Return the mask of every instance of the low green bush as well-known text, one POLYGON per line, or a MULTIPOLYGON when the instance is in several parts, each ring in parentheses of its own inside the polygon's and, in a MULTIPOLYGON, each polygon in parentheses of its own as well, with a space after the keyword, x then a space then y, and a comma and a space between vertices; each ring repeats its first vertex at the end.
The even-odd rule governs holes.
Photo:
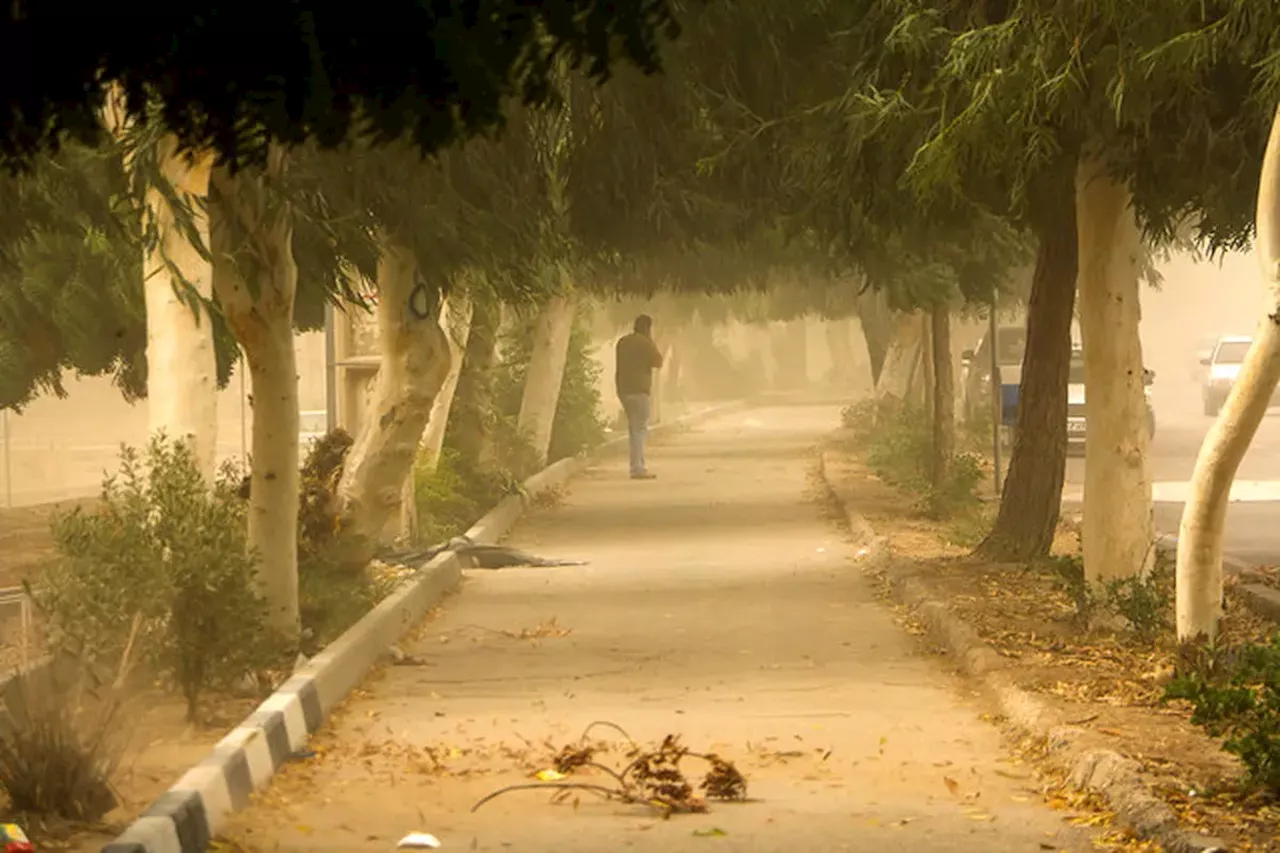
POLYGON ((390 590, 390 584, 374 577, 368 570, 360 544, 342 535, 337 490, 346 456, 353 443, 352 437, 342 429, 336 429, 313 441, 300 472, 300 498, 298 522, 298 560, 299 604, 304 654, 313 654, 335 639, 373 608, 390 590))
POLYGON ((28 590, 47 619, 51 649, 90 650, 95 663, 126 672, 135 662, 160 676, 184 695, 189 717, 195 719, 203 692, 230 686, 242 677, 278 663, 284 646, 266 627, 266 607, 255 586, 256 558, 247 549, 244 501, 237 497, 243 479, 232 468, 222 470, 212 488, 205 482, 187 445, 156 437, 143 452, 124 447, 119 472, 105 480, 100 500, 90 512, 80 508, 56 517, 51 528, 58 557, 45 570, 39 590, 28 590))
POLYGON ((425 454, 419 456, 415 470, 415 497, 418 515, 419 540, 431 543, 441 542, 463 533, 503 498, 518 488, 519 478, 502 470, 485 471, 469 464, 453 450, 446 448, 435 463, 425 454))
POLYGON ((921 407, 895 401, 888 403, 865 400, 846 407, 841 412, 842 425, 851 432, 854 444, 861 449, 868 468, 883 481, 914 496, 922 506, 938 517, 950 517, 972 513, 977 505, 977 488, 984 475, 981 459, 975 453, 954 453, 948 463, 946 477, 939 483, 933 483, 932 466, 933 433, 925 412, 921 407))
POLYGON ((1224 738, 1223 749, 1241 758, 1251 783, 1274 794, 1280 794, 1280 633, 1267 644, 1248 645, 1228 652, 1210 650, 1197 666, 1185 668, 1167 687, 1166 698, 1185 700, 1193 704, 1192 722, 1202 726, 1213 736, 1224 738))

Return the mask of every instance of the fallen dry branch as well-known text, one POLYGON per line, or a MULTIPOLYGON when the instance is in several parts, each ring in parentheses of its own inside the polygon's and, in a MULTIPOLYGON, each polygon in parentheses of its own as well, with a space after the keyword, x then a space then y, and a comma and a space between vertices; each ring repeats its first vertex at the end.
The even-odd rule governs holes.
POLYGON ((704 813, 708 811, 707 800, 744 801, 747 794, 747 781, 733 763, 713 753, 695 753, 682 745, 678 735, 668 735, 656 748, 642 750, 625 730, 611 722, 599 721, 589 725, 577 743, 565 745, 551 757, 550 767, 537 773, 538 782, 514 784, 488 794, 472 807, 473 812, 502 794, 514 791, 542 789, 559 791, 584 790, 627 804, 644 804, 659 810, 665 818, 675 814, 704 813), (611 728, 626 738, 632 748, 625 754, 629 762, 620 772, 596 760, 601 748, 585 743, 590 732, 595 727, 611 728), (565 781, 574 772, 596 770, 610 777, 615 784, 611 786, 591 782, 565 781), (687 758, 704 762, 709 768, 695 788, 681 765, 687 758))

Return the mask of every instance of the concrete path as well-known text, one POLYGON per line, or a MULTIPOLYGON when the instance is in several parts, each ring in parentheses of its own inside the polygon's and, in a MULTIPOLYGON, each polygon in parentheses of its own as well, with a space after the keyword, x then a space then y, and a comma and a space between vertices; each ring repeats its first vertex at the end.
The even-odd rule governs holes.
MULTIPOLYGON (((621 460, 602 465, 575 482, 561 506, 525 520, 512 537, 516 544, 542 556, 587 559, 588 567, 473 572, 462 591, 404 649, 418 664, 390 667, 371 680, 319 740, 317 757, 288 767, 265 797, 236 819, 228 835, 249 851, 387 851, 410 830, 434 833, 446 850, 577 851, 997 851, 1090 850, 1089 838, 1042 804, 1027 770, 1005 756, 996 731, 963 694, 963 687, 896 625, 850 559, 850 547, 814 495, 811 446, 838 421, 835 406, 760 409, 726 416, 650 449, 657 481, 630 482, 621 460), (491 790, 524 781, 595 720, 613 721, 643 743, 678 733, 689 748, 716 751, 737 762, 750 781, 751 803, 713 804, 711 814, 659 819, 646 808, 601 801, 584 792, 556 805, 545 791, 509 793, 471 814, 470 807, 491 790)), ((620 752, 599 759, 613 766, 626 761, 620 752)))

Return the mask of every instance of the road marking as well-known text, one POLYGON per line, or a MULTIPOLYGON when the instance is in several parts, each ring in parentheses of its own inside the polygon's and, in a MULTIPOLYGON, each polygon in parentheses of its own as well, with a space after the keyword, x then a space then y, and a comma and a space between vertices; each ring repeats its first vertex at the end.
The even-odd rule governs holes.
MULTIPOLYGON (((1236 480, 1233 484, 1229 499, 1231 503, 1252 502, 1280 502, 1280 480, 1236 480)), ((1153 503, 1185 503, 1190 495, 1191 485, 1189 481, 1160 481, 1153 484, 1153 503)), ((1063 490, 1062 500, 1066 503, 1080 503, 1083 499, 1083 484, 1066 484, 1063 490)))

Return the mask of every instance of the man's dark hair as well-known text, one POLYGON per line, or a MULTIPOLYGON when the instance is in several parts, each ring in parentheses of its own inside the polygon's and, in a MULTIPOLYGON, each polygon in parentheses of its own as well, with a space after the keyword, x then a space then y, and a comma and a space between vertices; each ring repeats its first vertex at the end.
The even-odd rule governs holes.
POLYGON ((634 332, 642 334, 648 334, 651 330, 653 321, 651 316, 646 314, 642 314, 636 317, 633 327, 634 332))

